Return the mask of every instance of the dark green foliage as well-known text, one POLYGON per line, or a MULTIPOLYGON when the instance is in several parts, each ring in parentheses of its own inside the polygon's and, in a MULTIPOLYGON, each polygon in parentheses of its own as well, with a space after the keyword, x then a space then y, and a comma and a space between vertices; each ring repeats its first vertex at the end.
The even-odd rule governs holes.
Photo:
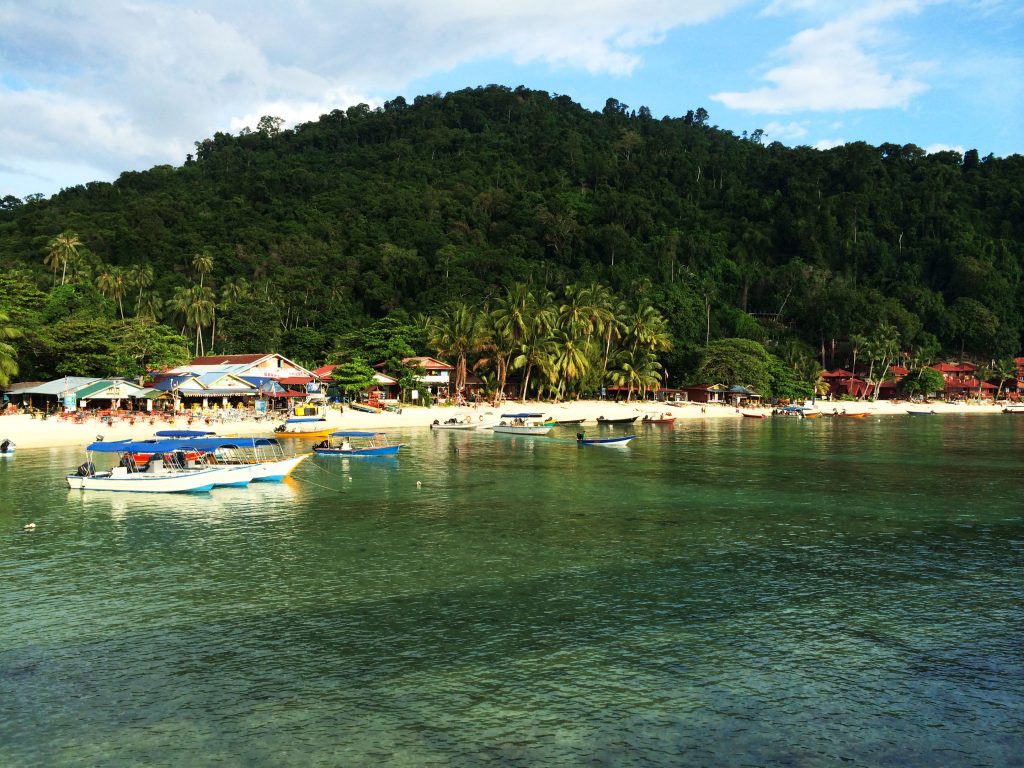
MULTIPOLYGON (((204 284, 218 293, 229 279, 244 278, 253 290, 235 306, 218 305, 214 349, 225 352, 282 349, 305 362, 317 362, 345 336, 388 314, 429 312, 452 300, 482 305, 515 281, 553 290, 572 283, 602 282, 629 304, 650 303, 667 318, 674 343, 668 367, 678 379, 693 370, 693 348, 711 338, 735 334, 771 342, 793 337, 825 351, 824 366, 849 364, 833 354, 850 334, 867 334, 883 323, 893 326, 906 350, 936 338, 945 352, 990 357, 1017 353, 1024 319, 1024 158, 925 153, 916 146, 850 144, 826 151, 762 144, 756 130, 747 141, 714 127, 703 108, 659 120, 610 99, 602 112, 589 112, 565 96, 494 86, 395 100, 375 111, 361 104, 285 131, 272 116, 238 137, 220 133, 196 143, 195 155, 181 167, 164 166, 62 191, 49 200, 0 200, 0 249, 6 266, 28 273, 37 288, 50 290, 55 273, 43 263, 47 242, 63 230, 78 233, 85 255, 69 277, 74 289, 50 296, 49 318, 70 317, 86 311, 114 319, 118 302, 87 295, 100 263, 118 268, 150 264, 156 275, 151 289, 167 304, 177 289, 197 282, 190 258, 203 250, 214 258, 204 284)), ((164 320, 175 327, 194 328, 173 314, 164 320)), ((409 351, 424 352, 420 339, 409 337, 409 351)), ((124 306, 130 315, 136 298, 128 292, 124 306)), ((374 342, 392 361, 398 353, 374 342)), ((0 294, 0 304, 24 303, 0 294)))

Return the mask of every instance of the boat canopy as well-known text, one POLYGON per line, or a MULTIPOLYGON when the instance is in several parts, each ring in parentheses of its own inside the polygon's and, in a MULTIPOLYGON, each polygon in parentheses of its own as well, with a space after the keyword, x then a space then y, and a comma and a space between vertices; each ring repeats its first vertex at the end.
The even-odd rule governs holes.
POLYGON ((208 452, 223 448, 246 448, 253 449, 258 447, 279 445, 278 441, 272 438, 250 437, 236 437, 232 438, 220 437, 203 437, 187 441, 189 446, 201 451, 208 452))
POLYGON ((501 414, 501 418, 543 418, 545 414, 541 413, 511 413, 507 414, 501 414))
POLYGON ((129 439, 117 441, 100 441, 87 446, 87 451, 102 453, 167 453, 182 450, 194 449, 194 440, 161 440, 153 439, 141 441, 134 441, 129 439))
POLYGON ((315 417, 291 417, 287 419, 285 423, 291 424, 298 423, 316 422, 325 421, 326 419, 322 417, 317 416, 315 417))
POLYGON ((213 431, 193 430, 162 430, 154 433, 156 437, 181 439, 184 438, 190 438, 211 436, 217 434, 213 431))
POLYGON ((379 432, 353 431, 338 431, 330 434, 330 437, 372 437, 383 434, 385 433, 379 432))

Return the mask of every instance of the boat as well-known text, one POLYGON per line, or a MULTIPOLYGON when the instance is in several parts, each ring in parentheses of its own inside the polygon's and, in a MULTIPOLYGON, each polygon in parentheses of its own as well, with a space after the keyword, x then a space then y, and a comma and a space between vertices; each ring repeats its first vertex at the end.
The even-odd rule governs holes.
POLYGON ((755 413, 741 412, 742 417, 746 418, 757 419, 763 420, 766 419, 766 415, 762 413, 755 413))
POLYGON ((180 439, 197 438, 215 436, 216 432, 204 430, 160 430, 154 433, 154 437, 159 438, 180 439))
POLYGON ((590 438, 586 437, 584 432, 579 432, 576 437, 578 446, 607 446, 611 447, 618 446, 625 446, 632 440, 636 438, 636 434, 614 437, 608 437, 590 438))
POLYGON ((492 430, 496 433, 530 435, 539 436, 548 434, 552 428, 542 413, 513 413, 511 414, 502 414, 498 423, 492 426, 492 430))
POLYGON ((381 409, 376 407, 360 403, 350 403, 348 408, 359 412, 377 414, 381 413, 381 409))
POLYGON ((1024 415, 1024 404, 1009 404, 1002 409, 1002 413, 1007 414, 1019 414, 1024 415))
POLYGON ((558 420, 555 425, 562 426, 576 426, 581 424, 586 420, 583 418, 574 419, 558 420))
POLYGON ((821 417, 821 411, 808 411, 803 414, 803 418, 808 419, 816 419, 821 417))
POLYGON ((12 439, 5 439, 0 442, 0 456, 13 456, 16 449, 16 445, 12 439))
POLYGON ((863 412, 847 413, 845 410, 841 412, 834 412, 830 415, 833 417, 840 418, 865 418, 869 415, 867 412, 863 412))
POLYGON ((314 446, 313 450, 319 456, 395 456, 404 444, 390 441, 383 432, 348 431, 338 431, 331 434, 328 439, 314 446))
POLYGON ((598 424, 604 425, 608 425, 631 424, 637 420, 638 416, 616 418, 606 418, 600 415, 597 419, 598 424))
POLYGON ((259 437, 205 437, 191 440, 188 445, 203 454, 205 464, 209 465, 246 468, 252 482, 281 482, 303 461, 313 453, 286 455, 281 445, 276 439, 259 437))
POLYGON ((666 413, 665 414, 653 416, 649 415, 644 415, 640 422, 647 424, 671 424, 676 420, 676 416, 666 413))
POLYGON ((296 406, 283 423, 274 428, 274 432, 280 435, 294 437, 326 437, 335 429, 327 425, 326 411, 322 405, 310 404, 296 406))
POLYGON ((925 411, 921 410, 908 410, 907 413, 910 416, 929 416, 936 415, 936 411, 932 410, 925 411))
POLYGON ((438 420, 434 420, 430 426, 431 429, 442 430, 476 430, 480 424, 472 422, 469 417, 464 417, 463 419, 451 418, 442 423, 438 420))
POLYGON ((68 487, 74 490, 100 490, 120 492, 162 493, 205 492, 217 486, 234 486, 247 485, 251 479, 249 473, 238 467, 220 467, 204 465, 185 458, 185 451, 190 447, 181 441, 127 441, 99 441, 87 446, 87 459, 75 472, 65 476, 68 487), (120 454, 119 464, 108 470, 97 471, 93 458, 94 454, 120 454), (146 452, 151 457, 144 466, 137 465, 132 456, 146 452))

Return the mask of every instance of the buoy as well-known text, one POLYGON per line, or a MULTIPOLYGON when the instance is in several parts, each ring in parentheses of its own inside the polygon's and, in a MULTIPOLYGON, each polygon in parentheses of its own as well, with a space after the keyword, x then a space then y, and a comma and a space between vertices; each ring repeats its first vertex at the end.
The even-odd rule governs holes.
POLYGON ((24 526, 25 531, 26 530, 33 530, 37 527, 35 523, 29 523, 24 526))
POLYGON ((417 488, 423 487, 421 481, 417 481, 416 484, 417 488))

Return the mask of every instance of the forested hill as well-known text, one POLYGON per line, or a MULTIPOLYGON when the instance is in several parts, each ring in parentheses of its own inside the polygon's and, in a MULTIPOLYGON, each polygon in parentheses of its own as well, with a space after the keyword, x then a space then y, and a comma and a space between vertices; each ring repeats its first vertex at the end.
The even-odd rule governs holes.
MULTIPOLYGON (((977 151, 926 153, 918 147, 856 143, 825 151, 762 144, 760 130, 741 137, 714 127, 705 110, 659 119, 611 99, 600 113, 586 110, 565 96, 493 86, 389 102, 377 111, 358 105, 286 131, 268 117, 254 130, 200 141, 184 165, 123 174, 117 181, 67 189, 50 199, 25 202, 7 198, 0 213, 0 252, 9 275, 27 270, 43 292, 72 273, 96 280, 106 267, 153 267, 153 282, 124 290, 124 312, 133 315, 144 292, 169 325, 182 325, 171 309, 175 289, 196 282, 195 254, 210 256, 205 282, 219 296, 242 277, 255 288, 268 336, 308 327, 321 333, 321 350, 288 351, 308 361, 330 350, 333 334, 401 310, 417 314, 454 300, 481 304, 513 282, 557 289, 570 284, 602 283, 628 302, 647 301, 667 317, 677 360, 709 338, 741 336, 771 340, 797 339, 818 351, 888 324, 898 331, 901 347, 998 358, 1019 352, 1024 312, 1024 157, 980 158, 977 151), (76 263, 44 263, 52 239, 66 230, 76 233, 83 247, 76 263)), ((218 351, 232 351, 232 326, 244 319, 222 310, 218 351)))

